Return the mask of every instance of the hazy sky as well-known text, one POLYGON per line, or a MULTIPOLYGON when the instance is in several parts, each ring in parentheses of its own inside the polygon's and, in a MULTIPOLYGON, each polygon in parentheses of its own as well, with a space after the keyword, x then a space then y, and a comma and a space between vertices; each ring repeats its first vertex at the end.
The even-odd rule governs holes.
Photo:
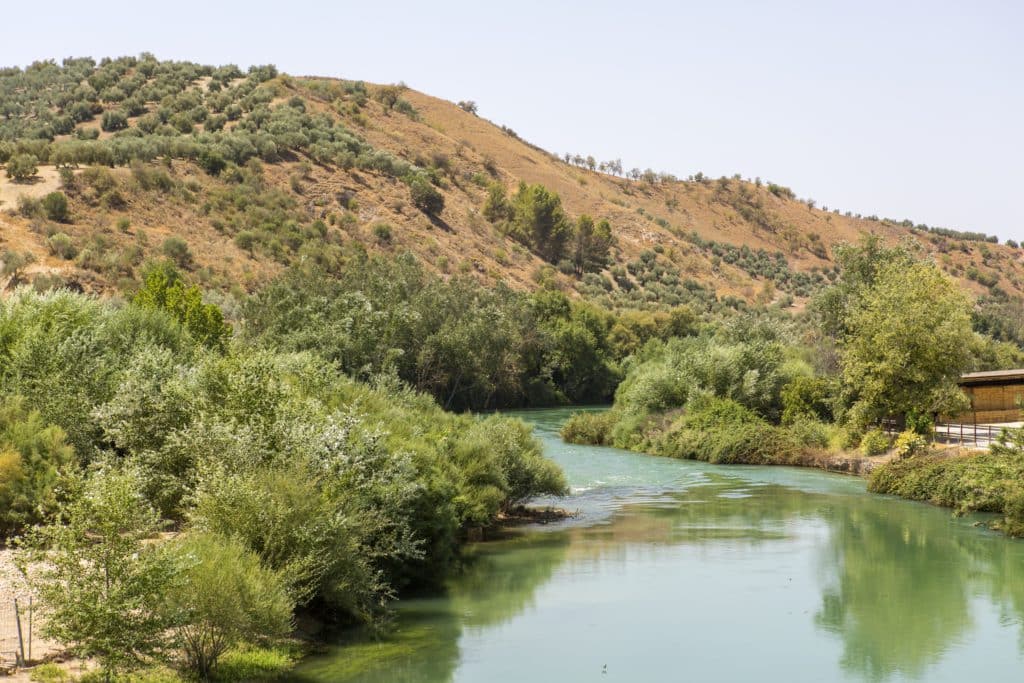
POLYGON ((36 59, 154 53, 159 57, 214 63, 274 63, 285 72, 396 82, 451 100, 474 99, 482 116, 512 127, 524 138, 554 152, 576 152, 684 176, 697 172, 768 178, 832 208, 1024 238, 1024 2, 658 2, 639 0, 608 2, 322 2, 229 2, 180 0, 163 3, 111 0, 90 4, 51 0, 44 2, 5 2, 1 12, 0 65, 24 65, 36 59))

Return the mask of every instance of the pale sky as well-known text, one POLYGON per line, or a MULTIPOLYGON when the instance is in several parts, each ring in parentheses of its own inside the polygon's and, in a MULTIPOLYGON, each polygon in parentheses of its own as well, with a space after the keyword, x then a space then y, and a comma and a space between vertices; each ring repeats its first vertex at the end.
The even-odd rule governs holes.
POLYGON ((685 176, 692 174, 756 176, 791 186, 799 196, 833 208, 1024 239, 1024 2, 826 2, 660 2, 641 0, 578 2, 311 2, 307 0, 235 3, 183 0, 161 3, 113 0, 90 4, 51 0, 44 2, 5 2, 1 12, 0 66, 25 65, 36 59, 153 53, 160 57, 211 63, 273 63, 286 72, 408 84, 421 91, 452 100, 475 99, 480 115, 513 128, 524 138, 551 151, 579 153, 685 176))

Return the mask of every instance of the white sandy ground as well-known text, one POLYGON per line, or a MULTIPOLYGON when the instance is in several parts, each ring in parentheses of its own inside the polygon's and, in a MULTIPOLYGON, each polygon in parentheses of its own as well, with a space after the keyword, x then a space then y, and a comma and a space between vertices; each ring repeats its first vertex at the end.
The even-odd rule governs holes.
POLYGON ((0 171, 0 211, 16 210, 19 196, 24 195, 33 198, 40 198, 60 188, 60 178, 55 166, 39 166, 36 178, 26 183, 15 183, 6 177, 6 173, 0 171))

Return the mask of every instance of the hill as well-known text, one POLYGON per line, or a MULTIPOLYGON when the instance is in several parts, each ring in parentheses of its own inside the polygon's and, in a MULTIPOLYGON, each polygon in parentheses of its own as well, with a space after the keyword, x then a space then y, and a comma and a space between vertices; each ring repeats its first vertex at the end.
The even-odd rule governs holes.
POLYGON ((847 214, 797 198, 790 188, 756 179, 691 177, 684 180, 649 170, 624 172, 621 162, 600 163, 577 155, 560 157, 523 141, 513 130, 477 117, 473 103, 455 104, 400 86, 279 74, 274 67, 236 68, 161 61, 144 54, 138 58, 64 60, 0 70, 0 160, 9 171, 20 163, 37 167, 22 180, 0 177, 0 242, 6 287, 23 280, 42 286, 65 282, 89 291, 131 290, 137 285, 139 265, 153 257, 172 257, 208 289, 254 289, 292 262, 310 258, 336 268, 352 250, 413 253, 438 274, 464 273, 522 290, 552 284, 612 307, 757 302, 801 307, 815 290, 834 279, 833 249, 871 232, 891 243, 911 238, 981 301, 1010 301, 1024 296, 1022 250, 983 235, 847 214), (486 206, 494 192, 513 197, 521 183, 538 184, 556 194, 570 227, 583 214, 609 223, 614 241, 607 260, 574 269, 567 247, 553 257, 506 219, 488 220, 486 206), (67 197, 66 208, 43 199, 56 191, 67 197))

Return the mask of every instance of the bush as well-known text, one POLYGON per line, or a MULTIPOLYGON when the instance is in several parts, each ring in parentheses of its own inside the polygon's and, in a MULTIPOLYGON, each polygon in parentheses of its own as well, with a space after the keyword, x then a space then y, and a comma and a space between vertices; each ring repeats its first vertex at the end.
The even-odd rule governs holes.
POLYGON ((866 456, 874 456, 884 453, 890 449, 890 438, 883 430, 876 428, 866 432, 861 439, 860 446, 861 452, 866 456))
POLYGON ((793 422, 788 426, 788 430, 799 443, 806 447, 823 449, 828 448, 830 441, 830 431, 828 425, 818 420, 811 418, 802 417, 793 422))
POLYGON ((796 464, 803 454, 803 448, 792 433, 769 424, 748 409, 730 399, 705 398, 698 401, 668 428, 652 445, 655 453, 672 457, 695 459, 713 463, 775 464, 796 464))
POLYGON ((610 445, 611 431, 618 419, 618 414, 611 410, 597 412, 581 412, 573 413, 563 425, 560 433, 562 438, 569 443, 597 445, 610 445))
POLYGON ((259 557, 236 540, 225 539, 209 533, 191 533, 172 545, 169 550, 180 569, 182 579, 173 585, 167 596, 172 610, 176 645, 184 651, 186 669, 202 679, 207 679, 216 667, 222 655, 230 648, 243 643, 255 643, 284 636, 289 632, 293 606, 278 575, 261 564, 259 557))
POLYGON ((18 154, 9 159, 6 165, 6 173, 7 177, 16 182, 23 182, 28 180, 36 175, 38 171, 38 160, 35 156, 28 154, 18 154))
POLYGON ((427 178, 421 175, 414 175, 407 180, 410 190, 412 201, 415 206, 425 213, 432 216, 441 212, 444 207, 444 197, 432 184, 427 178))
POLYGON ((47 242, 51 253, 63 259, 68 260, 74 259, 78 251, 71 239, 67 234, 60 232, 49 237, 47 242))
POLYGON ((39 412, 27 410, 21 397, 8 397, 0 402, 0 538, 8 537, 29 525, 44 521, 56 508, 56 487, 61 478, 69 474, 73 463, 73 449, 66 444, 64 432, 58 427, 46 424, 39 412))
POLYGON ((25 195, 20 195, 17 201, 18 213, 25 218, 33 218, 40 217, 43 213, 41 202, 36 198, 25 195))
POLYGON ((390 225, 386 223, 379 223, 374 225, 372 230, 377 241, 383 244, 389 244, 392 239, 392 234, 390 225))
POLYGON ((258 242, 257 236, 254 232, 247 230, 242 230, 234 237, 234 242, 236 246, 252 255, 254 249, 258 242))
POLYGON ((921 454, 927 451, 928 447, 928 441, 920 434, 912 429, 908 429, 900 433, 897 437, 894 444, 894 451, 899 458, 906 458, 921 454))
POLYGON ((47 217, 51 220, 58 222, 66 222, 69 216, 67 197, 61 192, 51 192, 43 197, 41 201, 41 206, 47 217))
POLYGON ((166 239, 163 243, 161 249, 163 255, 175 262, 179 267, 188 268, 192 265, 193 257, 188 245, 186 241, 178 237, 173 236, 166 239))

